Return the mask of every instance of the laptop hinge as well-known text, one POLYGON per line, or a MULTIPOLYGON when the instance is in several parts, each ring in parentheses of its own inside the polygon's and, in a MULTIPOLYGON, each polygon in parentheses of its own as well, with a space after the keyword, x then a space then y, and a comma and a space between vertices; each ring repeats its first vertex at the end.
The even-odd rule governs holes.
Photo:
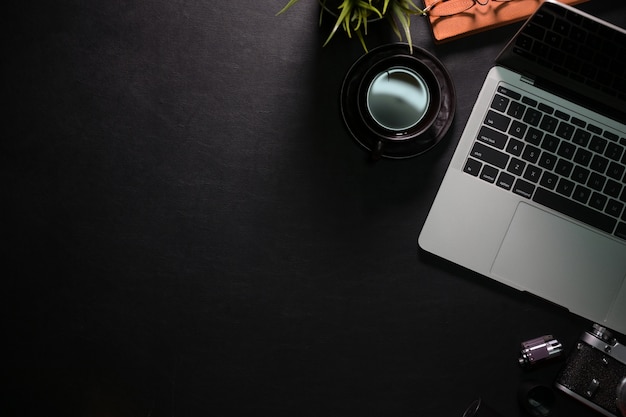
POLYGON ((534 79, 527 76, 522 75, 520 79, 521 79, 521 81, 531 85, 533 85, 535 84, 535 80, 534 79))

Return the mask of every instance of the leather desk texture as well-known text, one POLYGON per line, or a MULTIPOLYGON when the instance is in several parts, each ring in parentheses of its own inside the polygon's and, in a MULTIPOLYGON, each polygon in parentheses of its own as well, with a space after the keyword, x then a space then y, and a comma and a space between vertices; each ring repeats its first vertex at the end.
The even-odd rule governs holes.
MULTIPOLYGON (((456 117, 447 137, 431 151, 413 159, 371 162, 345 129, 339 112, 339 91, 346 72, 363 52, 358 42, 340 35, 322 49, 329 25, 318 28, 318 2, 304 0, 277 18, 283 0, 214 2, 196 0, 140 2, 69 0, 62 2, 14 2, 5 13, 2 65, 4 113, 2 129, 3 237, 2 321, 4 385, 0 414, 10 416, 459 416, 476 397, 506 417, 523 415, 516 401, 518 385, 529 378, 550 385, 561 363, 526 373, 517 364, 521 341, 553 333, 569 350, 589 323, 551 305, 492 282, 417 250, 417 237, 480 87, 497 54, 518 27, 519 23, 436 46, 426 20, 413 19, 413 43, 435 54, 453 75, 458 99, 456 117)), ((618 25, 626 26, 626 3, 620 0, 591 0, 580 7, 618 25)), ((559 394, 554 415, 586 417, 594 413, 559 394)), ((385 25, 370 25, 369 47, 395 41, 385 25)))

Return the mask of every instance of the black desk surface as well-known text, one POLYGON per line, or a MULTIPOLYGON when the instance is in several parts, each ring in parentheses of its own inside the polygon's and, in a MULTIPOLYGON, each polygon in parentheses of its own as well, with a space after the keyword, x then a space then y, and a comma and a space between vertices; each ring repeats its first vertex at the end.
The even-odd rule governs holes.
MULTIPOLYGON (((561 363, 527 373, 516 364, 521 341, 553 332, 569 350, 589 323, 547 303, 492 282, 417 250, 417 237, 488 68, 519 24, 435 46, 424 19, 413 19, 413 43, 437 55, 452 74, 458 94, 457 115, 447 138, 433 151, 409 160, 372 162, 346 131, 339 113, 338 96, 343 76, 362 52, 359 44, 340 35, 322 49, 328 27, 317 28, 318 3, 304 0, 280 17, 273 16, 284 1, 68 1, 62 2, 17 2, 5 16, 2 149, 4 272, 2 295, 5 381, 12 387, 4 391, 1 415, 130 416, 459 416, 477 396, 505 416, 521 416, 515 397, 520 382, 531 378, 550 385, 561 363)), ((626 26, 626 3, 621 0, 593 0, 580 7, 618 25, 626 26)), ((588 416, 592 412, 559 394, 557 416, 588 416)), ((384 24, 371 26, 370 47, 394 40, 384 24)))

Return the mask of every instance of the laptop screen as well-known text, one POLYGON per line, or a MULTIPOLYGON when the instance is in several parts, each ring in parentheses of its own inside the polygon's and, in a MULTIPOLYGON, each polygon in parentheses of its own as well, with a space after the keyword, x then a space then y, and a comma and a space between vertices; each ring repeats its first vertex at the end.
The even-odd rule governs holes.
POLYGON ((533 16, 528 20, 496 60, 498 64, 520 73, 528 78, 533 84, 592 109, 611 118, 623 121, 626 117, 626 68, 621 61, 626 54, 626 31, 622 29, 579 11, 573 7, 545 1, 533 16))

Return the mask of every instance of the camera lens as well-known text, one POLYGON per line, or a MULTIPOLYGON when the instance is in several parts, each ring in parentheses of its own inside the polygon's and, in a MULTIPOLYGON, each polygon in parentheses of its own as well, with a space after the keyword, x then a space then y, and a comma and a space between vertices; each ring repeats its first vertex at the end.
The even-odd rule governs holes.
POLYGON ((626 377, 624 377, 621 381, 616 390, 617 406, 623 416, 626 417, 626 377))
POLYGON ((465 411, 461 417, 502 417, 502 416, 484 404, 480 398, 470 404, 470 405, 465 411))
POLYGON ((478 411, 480 407, 481 401, 482 400, 478 399, 471 403, 470 405, 465 411, 462 417, 472 417, 476 416, 478 411))
POLYGON ((545 417, 550 415, 553 409, 556 398, 554 392, 548 387, 531 382, 527 382, 521 385, 518 395, 518 397, 521 407, 529 414, 535 417, 545 417))

